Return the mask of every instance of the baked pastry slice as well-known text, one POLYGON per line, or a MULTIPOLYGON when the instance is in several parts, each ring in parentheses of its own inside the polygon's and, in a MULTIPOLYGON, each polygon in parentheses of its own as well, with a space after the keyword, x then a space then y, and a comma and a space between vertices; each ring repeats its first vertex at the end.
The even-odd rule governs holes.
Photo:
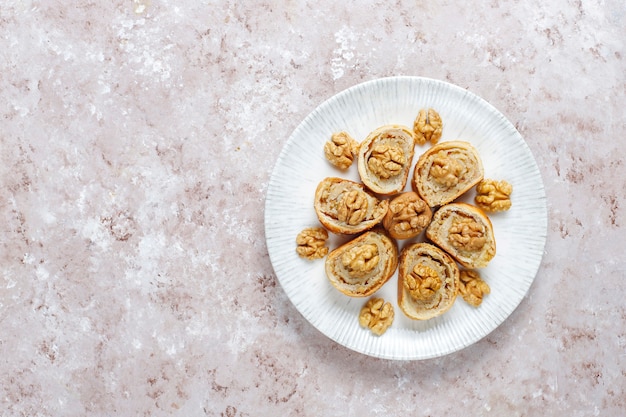
POLYGON ((332 285, 344 294, 353 297, 365 297, 371 295, 383 286, 393 275, 398 265, 398 252, 396 242, 392 239, 381 229, 376 229, 365 233, 331 251, 327 256, 325 263, 326 274, 332 285))
POLYGON ((399 256, 398 279, 398 305, 407 317, 416 320, 427 320, 438 316, 449 310, 455 302, 458 293, 459 283, 459 270, 453 259, 438 247, 428 243, 415 243, 404 248, 399 256))
POLYGON ((379 199, 373 194, 365 189, 362 184, 342 178, 328 177, 319 183, 315 193, 314 208, 320 222, 331 232, 345 234, 356 234, 372 228, 381 222, 388 209, 388 201, 379 199))
POLYGON ((404 189, 412 163, 415 145, 415 139, 413 133, 408 127, 400 125, 384 125, 373 131, 361 142, 358 153, 358 171, 362 182, 373 192, 383 195, 390 195, 400 192, 404 189))
POLYGON ((496 254, 496 243, 491 222, 487 215, 477 207, 464 203, 452 203, 441 207, 434 213, 432 221, 426 230, 427 238, 448 253, 463 266, 470 269, 486 267, 496 254))
POLYGON ((416 163, 412 180, 412 187, 431 207, 440 206, 451 202, 466 192, 483 179, 484 173, 482 162, 477 151, 470 143, 462 141, 449 141, 437 144, 422 154, 416 163))

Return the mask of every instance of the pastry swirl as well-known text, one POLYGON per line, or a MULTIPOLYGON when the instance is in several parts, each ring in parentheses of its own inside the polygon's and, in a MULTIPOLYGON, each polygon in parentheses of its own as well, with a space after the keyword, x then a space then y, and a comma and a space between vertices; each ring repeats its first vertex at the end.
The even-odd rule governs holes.
POLYGON ((400 254, 398 272, 398 305, 407 317, 416 320, 427 320, 439 316, 451 308, 456 299, 459 286, 459 270, 453 259, 442 250, 429 243, 415 243, 404 248, 400 254))
POLYGON ((486 267, 496 253, 496 243, 491 222, 486 214, 477 207, 464 203, 451 203, 440 208, 434 213, 432 221, 426 230, 426 237, 450 255, 463 266, 470 269, 486 267))
POLYGON ((345 234, 356 234, 370 229, 380 223, 388 209, 388 201, 379 199, 364 188, 362 184, 342 178, 328 177, 320 182, 315 193, 314 208, 320 222, 331 232, 345 234))
POLYGON ((416 163, 412 180, 412 188, 432 207, 441 206, 451 202, 463 194, 483 179, 484 173, 482 162, 477 151, 470 143, 462 141, 449 141, 437 144, 422 154, 416 163))
POLYGON ((396 242, 392 239, 381 229, 376 229, 365 233, 329 252, 325 262, 325 272, 332 285, 344 294, 353 297, 365 297, 371 295, 383 286, 393 275, 398 265, 398 252, 396 242))
POLYGON ((390 195, 400 192, 404 189, 412 163, 415 145, 415 139, 411 130, 407 127, 400 125, 385 125, 376 129, 369 134, 360 145, 358 155, 358 172, 363 183, 373 192, 383 195, 390 195))

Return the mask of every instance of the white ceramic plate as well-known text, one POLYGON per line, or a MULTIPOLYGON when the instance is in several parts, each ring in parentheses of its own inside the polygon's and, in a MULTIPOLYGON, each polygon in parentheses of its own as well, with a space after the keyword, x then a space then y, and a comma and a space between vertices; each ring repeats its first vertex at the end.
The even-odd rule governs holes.
MULTIPOLYGON (((410 360, 432 358, 455 352, 476 342, 498 327, 517 307, 531 286, 542 259, 547 231, 547 213, 545 192, 539 170, 528 146, 513 125, 497 110, 481 98, 457 86, 435 80, 417 77, 393 77, 375 80, 354 86, 325 101, 303 120, 290 137, 281 152, 270 179, 266 197, 265 218, 266 243, 272 264, 281 286, 300 313, 321 332, 338 343, 357 352, 380 358, 410 360), (344 130, 360 141, 371 131, 384 124, 396 123, 411 126, 419 110, 431 106, 439 112, 444 123, 442 140, 461 140, 471 142, 481 154, 486 178, 505 179, 513 185, 512 208, 507 212, 490 215, 497 243, 497 255, 480 274, 492 289, 479 308, 470 307, 460 296, 452 308, 442 316, 424 322, 408 320, 396 304, 397 274, 376 293, 394 304, 395 318, 393 325, 380 338, 360 327, 357 315, 367 299, 346 297, 333 287, 325 276, 323 259, 310 261, 300 258, 295 251, 297 234, 306 227, 320 226, 313 208, 314 192, 319 182, 327 176, 337 176, 359 181, 356 163, 345 173, 327 163, 323 153, 323 146, 333 132, 344 130)), ((329 243, 331 250, 348 238, 331 234, 329 243)), ((413 163, 427 147, 417 146, 413 163)), ((471 202, 473 195, 471 191, 463 199, 471 202)), ((409 241, 398 241, 400 250, 409 241)), ((411 171, 406 190, 410 190, 411 171)))

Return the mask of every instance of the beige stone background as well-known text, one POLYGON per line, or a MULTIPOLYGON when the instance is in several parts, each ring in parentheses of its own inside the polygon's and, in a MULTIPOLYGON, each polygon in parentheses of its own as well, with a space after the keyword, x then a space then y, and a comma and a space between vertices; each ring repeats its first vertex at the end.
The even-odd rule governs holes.
POLYGON ((623 416, 626 408, 626 262, 624 254, 626 175, 623 157, 626 152, 626 4, 621 0, 366 1, 209 1, 183 0, 69 1, 4 0, 0 6, 0 416, 329 416, 334 415, 623 416), (488 337, 457 353, 428 361, 398 362, 367 358, 332 342, 302 318, 277 283, 264 242, 264 199, 269 177, 282 145, 302 119, 322 101, 360 82, 390 75, 417 75, 449 81, 482 96, 507 116, 525 138, 541 169, 548 199, 549 228, 545 256, 533 286, 516 311, 488 337))

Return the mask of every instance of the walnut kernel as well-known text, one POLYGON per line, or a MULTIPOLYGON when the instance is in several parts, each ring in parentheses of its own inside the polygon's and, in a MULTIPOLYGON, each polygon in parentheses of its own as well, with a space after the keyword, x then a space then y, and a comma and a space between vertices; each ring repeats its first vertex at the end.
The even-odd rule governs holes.
POLYGON ((441 287, 442 283, 441 279, 435 270, 423 264, 417 264, 410 273, 405 278, 404 285, 413 299, 427 301, 432 299, 441 287))
POLYGON ((421 109, 418 114, 414 122, 414 132, 416 140, 419 145, 423 145, 427 142, 431 142, 433 145, 437 143, 441 137, 443 125, 440 115, 434 109, 431 108, 427 109, 421 109))
POLYGON ((485 179, 476 185, 476 188, 477 195, 475 197, 475 201, 478 207, 486 211, 492 212, 505 211, 511 208, 511 203, 510 196, 512 192, 512 185, 505 180, 498 181, 490 179, 485 179))
POLYGON ((297 247, 296 250, 299 256, 310 260, 322 258, 328 254, 329 249, 326 245, 326 242, 329 236, 327 231, 324 228, 319 227, 315 228, 306 228, 301 231, 296 238, 297 247))
POLYGON ((351 166, 358 151, 359 144, 346 132, 342 131, 333 134, 330 141, 326 142, 324 148, 324 152, 327 160, 340 169, 345 170, 351 166))
POLYGON ((490 286, 480 277, 479 273, 473 270, 460 270, 460 281, 459 292, 463 299, 471 305, 477 307, 481 304, 484 296, 485 295, 490 293, 490 286))
POLYGON ((359 190, 351 190, 345 194, 338 207, 337 214, 337 219, 350 225, 357 225, 367 216, 368 203, 367 198, 364 192, 359 190))
POLYGON ((370 156, 367 162, 368 166, 372 173, 383 179, 388 179, 401 173, 403 166, 406 162, 406 158, 401 147, 389 144, 379 144, 373 148, 370 156))
POLYGON ((463 217, 456 219, 455 218, 449 230, 449 239, 451 244, 458 249, 472 251, 481 249, 486 244, 486 238, 483 225, 470 218, 463 217))
POLYGON ((359 316, 359 322, 362 327, 370 329, 372 333, 381 336, 392 324, 394 317, 394 312, 393 307, 390 302, 386 302, 381 298, 372 298, 361 308, 359 316))
POLYGON ((347 251, 342 255, 341 260, 343 265, 352 277, 363 277, 373 270, 378 264, 380 259, 377 245, 371 244, 366 244, 364 245, 356 246, 347 251))
POLYGON ((434 157, 433 162, 430 168, 430 173, 435 181, 448 188, 457 185, 463 173, 463 166, 457 161, 455 159, 448 156, 445 151, 440 152, 434 157))

